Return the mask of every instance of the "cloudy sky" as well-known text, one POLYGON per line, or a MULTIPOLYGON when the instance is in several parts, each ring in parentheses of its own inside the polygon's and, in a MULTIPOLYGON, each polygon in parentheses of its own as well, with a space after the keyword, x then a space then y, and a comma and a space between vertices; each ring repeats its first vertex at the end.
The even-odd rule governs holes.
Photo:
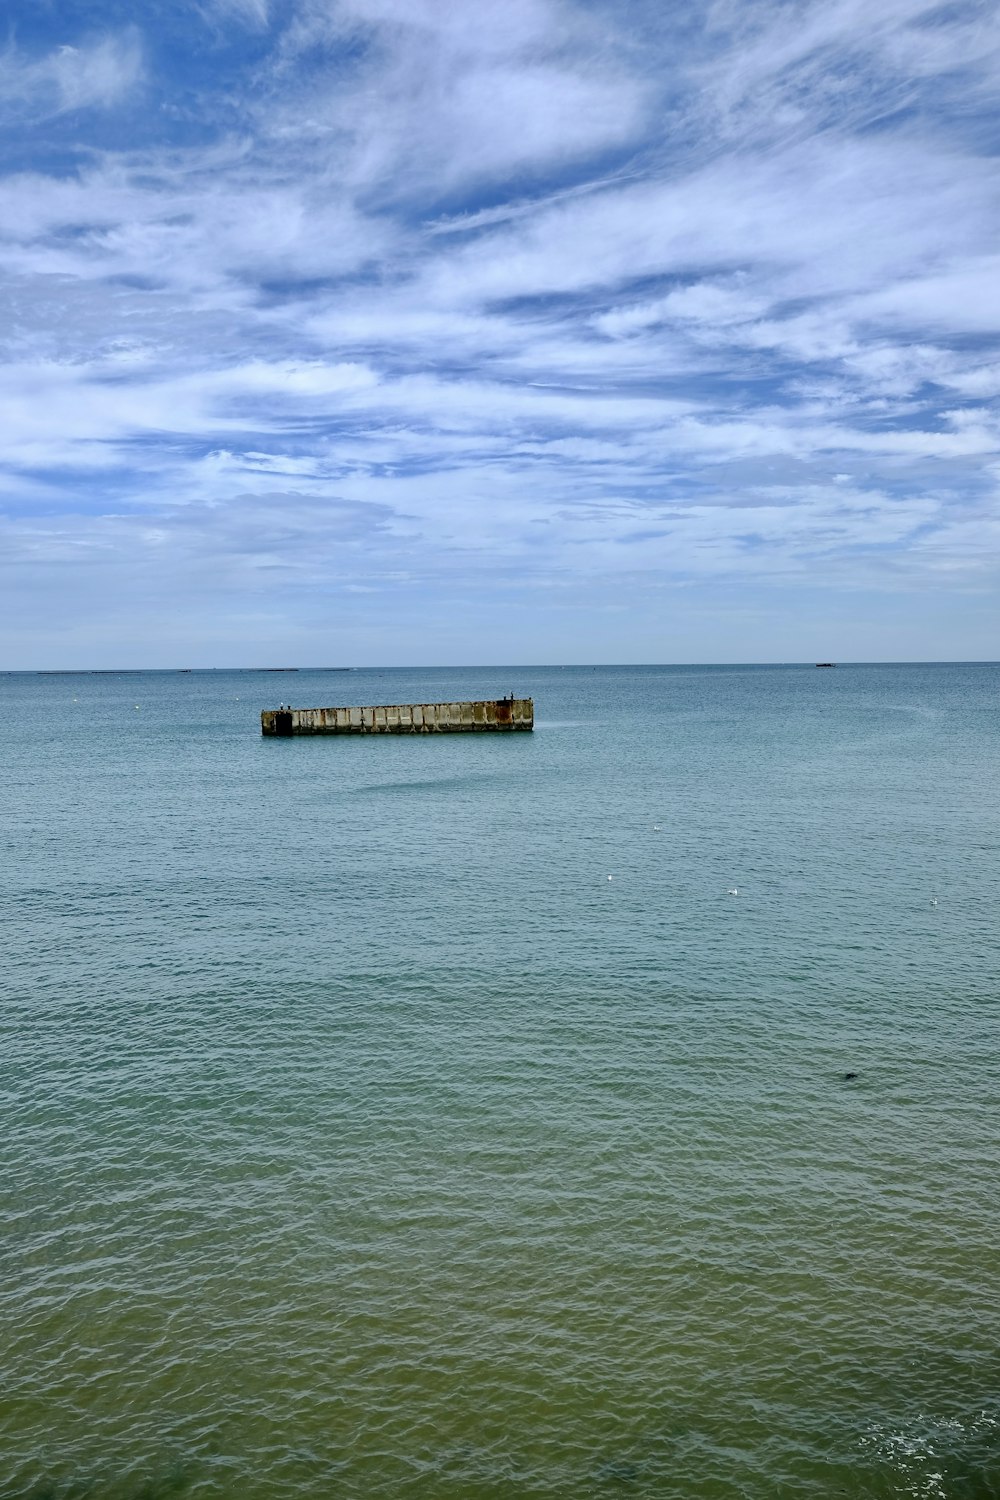
POLYGON ((1000 533, 1000 11, 980 0, 249 0, 7 0, 0 43, 0 527, 2 667, 998 658, 1000 533))

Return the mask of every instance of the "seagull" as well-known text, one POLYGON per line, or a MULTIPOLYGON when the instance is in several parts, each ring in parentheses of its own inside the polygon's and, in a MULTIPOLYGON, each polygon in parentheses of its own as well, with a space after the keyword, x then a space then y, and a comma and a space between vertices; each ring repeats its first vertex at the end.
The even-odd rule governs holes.
POLYGON ((613 877, 611 874, 608 874, 607 879, 608 881, 612 881, 613 877))
POLYGON ((727 894, 734 896, 738 896, 739 893, 738 888, 734 887, 727 890, 727 894))
POLYGON ((931 898, 931 904, 934 908, 938 906, 938 900, 936 896, 931 898))
POLYGON ((661 831, 661 825, 653 825, 653 831, 661 831))

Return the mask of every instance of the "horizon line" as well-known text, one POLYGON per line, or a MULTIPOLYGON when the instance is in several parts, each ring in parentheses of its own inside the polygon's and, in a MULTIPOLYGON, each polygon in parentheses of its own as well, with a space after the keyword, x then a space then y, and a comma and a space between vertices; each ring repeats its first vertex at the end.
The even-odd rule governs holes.
POLYGON ((872 658, 819 662, 808 659, 753 661, 655 661, 512 663, 485 664, 481 663, 422 664, 418 665, 376 664, 365 666, 304 665, 260 666, 215 665, 198 667, 148 666, 18 668, 0 668, 0 676, 117 675, 140 673, 161 673, 165 675, 191 675, 224 672, 256 673, 277 675, 302 672, 313 673, 460 671, 624 670, 694 668, 796 668, 898 666, 1000 666, 1000 658, 929 659, 907 658, 885 659, 872 658))

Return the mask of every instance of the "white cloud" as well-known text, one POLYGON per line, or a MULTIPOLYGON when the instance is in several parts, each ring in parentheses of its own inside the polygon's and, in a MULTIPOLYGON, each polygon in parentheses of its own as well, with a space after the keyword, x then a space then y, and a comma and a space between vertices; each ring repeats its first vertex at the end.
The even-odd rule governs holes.
POLYGON ((118 34, 93 38, 77 45, 62 44, 40 58, 29 59, 10 45, 0 56, 0 118, 22 112, 38 119, 92 107, 105 108, 115 105, 136 88, 143 75, 142 51, 137 32, 131 29, 118 34))
POLYGON ((310 90, 277 116, 281 135, 331 142, 352 183, 397 198, 435 197, 475 182, 501 181, 519 173, 534 173, 621 146, 638 137, 649 91, 645 81, 613 63, 599 35, 591 36, 580 15, 546 0, 522 0, 500 7, 469 7, 422 0, 403 5, 391 0, 355 0, 305 9, 284 42, 292 57, 320 41, 344 40, 360 28, 370 48, 356 78, 314 76, 310 90))
POLYGON ((856 1, 703 7, 685 22, 650 9, 526 0, 484 9, 436 0, 206 1, 210 44, 225 83, 160 75, 153 14, 146 74, 135 34, 78 40, 39 59, 9 50, 0 68, 9 119, 72 119, 76 149, 57 165, 27 151, 0 184, 0 468, 9 549, 49 577, 138 580, 163 596, 262 597, 285 569, 321 614, 330 578, 361 591, 432 586, 438 598, 479 570, 487 588, 504 568, 535 587, 604 588, 629 607, 630 580, 810 580, 823 587, 911 587, 926 577, 979 588, 995 559, 997 423, 988 403, 1000 390, 998 216, 991 161, 934 64, 968 73, 968 113, 980 122, 993 68, 992 22, 979 3, 954 14, 899 0, 876 12, 856 1), (91 140, 83 106, 122 103, 141 80, 151 102, 142 146, 111 150, 91 140), (869 130, 872 112, 926 89, 922 111, 869 130), (936 125, 932 90, 949 103, 936 125))
POLYGON ((0 183, 0 261, 14 271, 98 279, 128 277, 190 291, 208 289, 220 296, 246 279, 329 277, 351 272, 389 250, 395 237, 388 223, 364 217, 346 197, 309 177, 271 182, 248 169, 238 143, 227 152, 197 153, 180 173, 173 163, 159 164, 142 159, 106 161, 72 178, 50 178, 37 173, 16 175, 0 183))
POLYGON ((928 274, 895 279, 857 299, 851 306, 854 316, 872 323, 932 332, 947 331, 952 334, 1000 334, 1000 254, 982 253, 950 257, 951 263, 928 274))
POLYGON ((882 0, 876 7, 863 0, 792 0, 748 6, 736 0, 719 0, 710 8, 716 33, 728 42, 723 52, 693 71, 700 86, 702 115, 728 139, 795 139, 820 128, 863 129, 913 105, 925 80, 965 72, 960 84, 964 94, 986 80, 995 85, 1000 32, 995 7, 978 0, 949 15, 937 0, 882 0))
POLYGON ((404 37, 420 31, 432 35, 440 46, 459 54, 475 53, 490 56, 516 56, 526 48, 536 49, 551 44, 557 28, 574 24, 575 18, 561 6, 546 0, 510 0, 502 6, 464 7, 445 0, 340 0, 339 4, 314 6, 311 11, 313 25, 340 25, 346 17, 369 25, 389 28, 404 37))
POLYGON ((224 19, 234 16, 255 27, 266 27, 270 19, 270 9, 269 0, 204 0, 203 8, 208 15, 215 13, 224 19))
POLYGON ((728 284, 709 281, 699 281, 673 290, 665 296, 649 301, 616 307, 595 317, 592 322, 599 331, 612 337, 626 337, 674 322, 693 323, 729 331, 734 324, 744 323, 759 316, 769 304, 765 298, 748 290, 736 280, 728 284))

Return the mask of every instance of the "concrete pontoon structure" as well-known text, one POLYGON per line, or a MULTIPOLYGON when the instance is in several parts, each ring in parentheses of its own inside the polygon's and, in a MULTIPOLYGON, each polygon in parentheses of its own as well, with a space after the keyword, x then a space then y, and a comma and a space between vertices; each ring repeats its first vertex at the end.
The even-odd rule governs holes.
POLYGON ((288 708, 261 711, 261 731, 264 736, 288 737, 300 735, 421 734, 439 733, 532 731, 533 727, 533 700, 510 698, 497 700, 352 707, 288 708))

